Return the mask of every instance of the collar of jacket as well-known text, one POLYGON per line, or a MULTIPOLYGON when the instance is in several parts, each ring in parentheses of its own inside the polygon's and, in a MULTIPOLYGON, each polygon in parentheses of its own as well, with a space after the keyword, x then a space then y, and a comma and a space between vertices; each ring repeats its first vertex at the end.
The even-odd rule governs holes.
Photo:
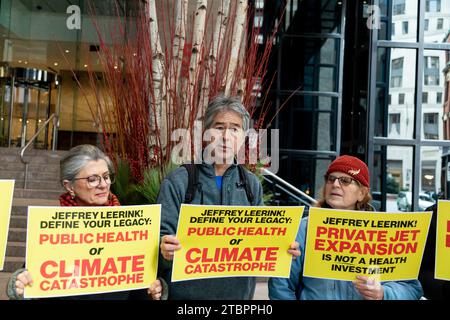
MULTIPOLYGON (((200 170, 207 176, 211 177, 215 177, 215 171, 214 164, 210 164, 203 162, 203 163, 199 165, 200 170)), ((234 170, 237 168, 237 164, 235 163, 234 163, 224 172, 223 176, 227 176, 228 175, 234 170)))

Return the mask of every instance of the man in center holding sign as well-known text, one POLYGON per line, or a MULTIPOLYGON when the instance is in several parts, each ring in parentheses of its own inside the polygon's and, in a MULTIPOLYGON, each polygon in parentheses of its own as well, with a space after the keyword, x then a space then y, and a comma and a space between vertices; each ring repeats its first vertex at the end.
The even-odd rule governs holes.
POLYGON ((374 211, 369 203, 371 199, 369 191, 370 183, 367 165, 357 158, 345 155, 337 158, 330 165, 325 175, 325 185, 318 206, 325 209, 311 209, 309 218, 303 218, 297 238, 302 255, 293 262, 289 278, 270 278, 269 283, 269 298, 279 300, 417 300, 424 294, 418 280, 380 282, 377 278, 380 273, 392 271, 393 266, 377 267, 381 263, 394 258, 386 258, 391 251, 403 255, 398 263, 405 263, 407 259, 405 255, 414 250, 421 256, 417 241, 412 245, 406 240, 419 238, 423 242, 426 232, 420 232, 424 229, 428 230, 425 221, 430 218, 423 213, 425 228, 420 229, 416 228, 417 221, 393 221, 392 219, 376 220, 377 214, 370 220, 359 219, 357 214, 349 213, 353 211, 374 211), (348 281, 336 280, 329 276, 316 275, 318 269, 327 264, 334 261, 333 268, 350 270, 348 281), (385 258, 372 258, 377 266, 370 268, 355 266, 356 257, 365 253, 366 251, 385 258), (314 267, 307 268, 306 260, 315 255, 324 258, 314 267), (318 221, 321 225, 309 228, 320 214, 318 210, 327 211, 318 221), (329 209, 342 210, 342 217, 334 217, 329 209), (316 242, 314 247, 307 247, 311 239, 316 242), (411 226, 411 230, 399 230, 394 228, 407 228, 411 226), (387 236, 387 230, 395 230, 387 236), (367 276, 361 274, 370 274, 375 276, 367 276), (333 256, 335 252, 343 252, 333 256), (362 272, 369 269, 369 273, 362 272))
MULTIPOLYGON (((227 299, 240 300, 249 300, 253 298, 256 282, 254 277, 233 277, 202 279, 177 282, 172 282, 172 263, 175 251, 180 250, 182 245, 176 235, 181 204, 186 202, 203 205, 246 206, 263 206, 263 191, 262 186, 257 177, 236 163, 235 157, 242 146, 245 139, 245 132, 249 129, 250 115, 238 99, 219 96, 208 104, 204 119, 204 128, 212 138, 209 146, 205 150, 212 145, 211 155, 203 154, 203 160, 201 164, 180 167, 167 176, 162 182, 157 202, 161 204, 161 256, 159 260, 159 273, 169 285, 169 299, 202 300, 206 299, 219 300, 227 299), (191 190, 189 185, 195 185, 195 190, 191 190), (194 183, 188 181, 194 178, 194 183)), ((293 243, 290 253, 294 255, 300 254, 293 243)), ((192 259, 199 253, 192 252, 192 259)))

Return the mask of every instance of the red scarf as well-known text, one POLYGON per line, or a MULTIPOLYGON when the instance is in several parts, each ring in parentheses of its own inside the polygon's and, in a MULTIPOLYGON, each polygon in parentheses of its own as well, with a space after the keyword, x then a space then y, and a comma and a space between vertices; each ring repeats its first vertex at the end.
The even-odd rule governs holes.
MULTIPOLYGON (((79 206, 77 202, 76 202, 74 198, 73 200, 69 192, 67 192, 59 196, 60 204, 62 206, 79 206)), ((120 203, 118 199, 114 194, 110 193, 110 197, 109 195, 108 200, 104 205, 105 206, 120 206, 120 203)))

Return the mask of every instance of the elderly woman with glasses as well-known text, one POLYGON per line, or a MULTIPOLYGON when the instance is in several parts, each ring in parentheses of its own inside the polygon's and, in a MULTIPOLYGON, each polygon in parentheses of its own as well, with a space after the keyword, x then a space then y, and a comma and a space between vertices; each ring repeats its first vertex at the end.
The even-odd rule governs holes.
MULTIPOLYGON (((411 281, 390 281, 381 283, 377 280, 362 276, 357 276, 355 281, 343 281, 304 277, 303 272, 304 256, 302 255, 293 261, 289 278, 273 278, 269 280, 269 298, 276 300, 361 300, 418 300, 423 294, 421 285, 417 280, 411 281)), ((327 169, 325 176, 325 184, 322 190, 322 197, 318 202, 318 207, 344 210, 375 211, 370 204, 371 198, 369 190, 370 184, 368 168, 364 162, 352 156, 344 155, 334 160, 327 169)), ((297 239, 300 245, 300 251, 304 253, 308 218, 302 220, 297 239)))
MULTIPOLYGON (((110 190, 111 184, 114 183, 114 168, 110 159, 98 147, 91 145, 80 145, 71 149, 60 161, 60 171, 61 183, 67 192, 63 193, 59 198, 61 206, 120 206, 119 200, 110 190)), ((147 298, 147 293, 154 299, 160 299, 162 291, 162 283, 157 279, 146 293, 145 290, 127 291, 91 295, 75 296, 74 299, 100 299, 104 300, 109 299, 120 300, 134 298, 147 298)), ((22 268, 14 272, 8 283, 7 292, 10 299, 22 299, 25 287, 32 284, 32 278, 30 274, 27 270, 22 268)))

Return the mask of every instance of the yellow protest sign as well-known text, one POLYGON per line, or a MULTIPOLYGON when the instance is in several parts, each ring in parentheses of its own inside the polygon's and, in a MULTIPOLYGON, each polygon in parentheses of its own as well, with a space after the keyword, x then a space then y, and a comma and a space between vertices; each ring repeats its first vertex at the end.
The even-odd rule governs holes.
POLYGON ((417 279, 429 227, 431 218, 431 212, 409 213, 391 213, 350 211, 316 208, 311 208, 309 213, 304 266, 304 277, 310 277, 343 280, 355 280, 357 275, 368 276, 383 281, 417 279))
POLYGON ((248 276, 289 277, 292 256, 287 251, 290 245, 295 239, 304 207, 285 207, 213 206, 191 205, 182 204, 178 221, 177 236, 182 247, 180 250, 175 251, 172 274, 172 281, 219 277, 248 276))
POLYGON ((435 272, 435 278, 443 280, 450 280, 450 201, 445 201, 439 200, 438 203, 437 219, 436 240, 436 249, 435 272))
POLYGON ((25 288, 25 298, 36 298, 100 293, 147 288, 156 278, 159 243, 161 205, 142 205, 140 206, 84 207, 29 207, 28 215, 26 266, 34 281, 33 286, 25 288))
POLYGON ((8 233, 10 221, 11 209, 13 197, 15 180, 0 180, 0 270, 3 270, 8 237, 8 233))

